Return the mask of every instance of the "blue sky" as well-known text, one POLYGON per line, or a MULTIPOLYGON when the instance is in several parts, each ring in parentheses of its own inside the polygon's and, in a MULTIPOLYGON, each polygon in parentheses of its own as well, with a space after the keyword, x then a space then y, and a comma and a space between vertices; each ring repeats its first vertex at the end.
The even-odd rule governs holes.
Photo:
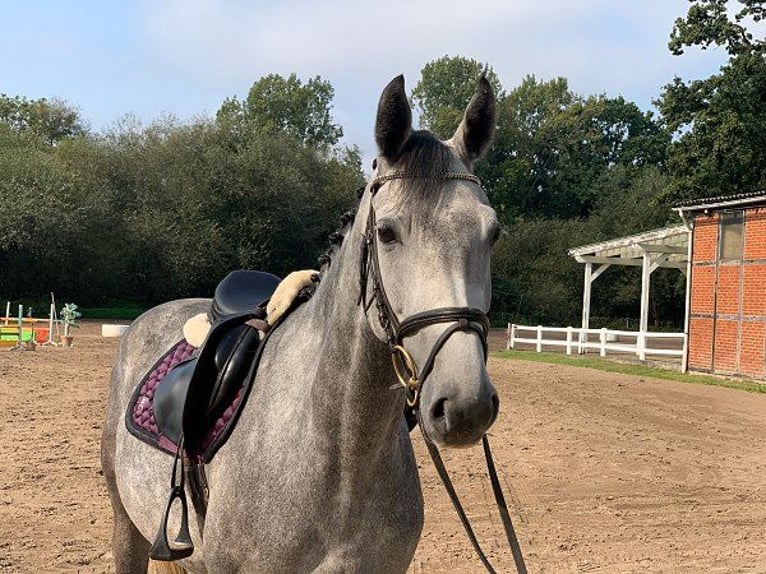
POLYGON ((527 73, 543 79, 565 76, 576 93, 620 95, 646 109, 675 75, 688 79, 710 76, 726 61, 723 50, 689 51, 682 57, 673 57, 666 48, 674 19, 687 13, 688 0, 402 0, 371 2, 364 0, 98 0, 4 2, 0 38, 0 93, 30 97, 60 97, 75 105, 92 128, 102 131, 130 112, 147 124, 162 114, 173 114, 183 121, 198 115, 213 115, 227 96, 244 97, 253 82, 267 73, 296 74, 305 79, 319 74, 335 87, 334 118, 345 127, 345 143, 360 145, 366 157, 373 153, 372 131, 377 98, 383 86, 394 76, 404 72, 409 90, 418 82, 420 69, 428 62, 445 55, 463 55, 493 65, 506 89, 513 89, 527 73))

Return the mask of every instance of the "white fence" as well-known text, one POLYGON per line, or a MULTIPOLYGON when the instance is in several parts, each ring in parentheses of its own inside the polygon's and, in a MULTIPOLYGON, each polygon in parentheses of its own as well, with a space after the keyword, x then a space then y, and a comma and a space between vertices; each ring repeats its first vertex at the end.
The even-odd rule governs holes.
POLYGON ((573 353, 584 354, 590 349, 597 349, 603 358, 609 353, 635 354, 640 360, 645 360, 647 355, 683 358, 686 352, 687 335, 683 333, 648 332, 601 329, 586 329, 570 327, 551 327, 518 325, 509 323, 507 333, 507 349, 514 349, 518 343, 534 345, 537 352, 542 352, 544 347, 565 347, 567 356, 573 353))

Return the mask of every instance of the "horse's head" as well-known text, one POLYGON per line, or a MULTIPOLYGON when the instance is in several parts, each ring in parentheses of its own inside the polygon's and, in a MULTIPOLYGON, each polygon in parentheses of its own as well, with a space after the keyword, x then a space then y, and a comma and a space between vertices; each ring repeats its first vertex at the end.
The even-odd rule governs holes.
POLYGON ((386 87, 380 99, 376 124, 376 140, 379 152, 361 214, 367 209, 365 264, 362 269, 369 321, 377 336, 391 345, 400 381, 408 386, 408 400, 419 405, 421 423, 428 436, 439 444, 458 446, 474 444, 492 424, 498 412, 498 397, 485 368, 487 318, 491 298, 490 251, 500 229, 497 217, 471 168, 489 145, 494 131, 495 99, 488 82, 483 77, 453 138, 443 142, 428 132, 413 131, 410 107, 404 89, 404 80, 400 75, 386 87))

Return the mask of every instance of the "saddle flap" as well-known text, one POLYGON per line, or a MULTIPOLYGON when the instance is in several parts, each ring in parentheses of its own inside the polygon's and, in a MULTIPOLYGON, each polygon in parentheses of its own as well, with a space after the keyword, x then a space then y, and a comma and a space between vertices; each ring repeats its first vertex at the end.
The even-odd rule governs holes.
POLYGON ((182 424, 186 448, 192 452, 197 452, 204 435, 204 430, 219 411, 247 381, 251 365, 260 344, 259 330, 246 323, 254 316, 251 312, 227 317, 213 325, 200 351, 189 383, 182 424))
POLYGON ((209 402, 208 415, 213 421, 229 406, 234 396, 246 384, 246 379, 250 376, 254 358, 260 344, 261 338, 259 330, 248 324, 244 324, 234 329, 224 337, 216 352, 215 361, 217 376, 209 402))
POLYGON ((185 404, 191 379, 197 364, 196 356, 177 365, 169 371, 155 390, 153 404, 155 420, 161 436, 175 444, 179 444, 183 429, 182 418, 183 409, 185 404))

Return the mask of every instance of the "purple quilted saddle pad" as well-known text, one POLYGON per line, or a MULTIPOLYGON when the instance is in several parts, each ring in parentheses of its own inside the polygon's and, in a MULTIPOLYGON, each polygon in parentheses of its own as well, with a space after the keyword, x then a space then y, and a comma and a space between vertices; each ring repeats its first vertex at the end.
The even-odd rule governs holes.
MULTIPOLYGON (((162 356, 142 379, 135 390, 126 413, 126 424, 130 432, 142 441, 170 454, 175 454, 179 446, 170 438, 163 435, 155 420, 154 401, 155 393, 167 375, 175 367, 195 357, 198 349, 182 339, 162 356)), ((239 389, 214 422, 207 430, 201 446, 201 457, 208 462, 214 453, 211 449, 217 450, 223 443, 232 429, 245 392, 245 387, 239 389)))

